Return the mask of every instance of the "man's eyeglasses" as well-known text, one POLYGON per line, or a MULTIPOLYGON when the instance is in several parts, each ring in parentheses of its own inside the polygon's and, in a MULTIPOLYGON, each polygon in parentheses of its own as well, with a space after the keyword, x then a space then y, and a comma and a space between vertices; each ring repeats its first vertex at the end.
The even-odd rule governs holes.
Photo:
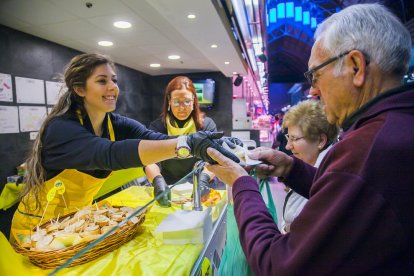
POLYGON ((185 107, 189 107, 193 105, 193 100, 191 99, 187 99, 183 101, 178 100, 174 99, 171 100, 171 105, 174 107, 179 107, 181 105, 185 107))
POLYGON ((336 56, 331 58, 327 60, 321 64, 315 67, 304 73, 304 75, 308 81, 310 85, 314 88, 315 88, 316 78, 314 78, 313 74, 317 71, 335 61, 343 57, 351 52, 352 51, 348 51, 336 56))
POLYGON ((285 134, 285 138, 286 138, 288 142, 292 143, 297 142, 297 141, 305 138, 304 136, 300 137, 298 137, 290 136, 289 134, 285 134))

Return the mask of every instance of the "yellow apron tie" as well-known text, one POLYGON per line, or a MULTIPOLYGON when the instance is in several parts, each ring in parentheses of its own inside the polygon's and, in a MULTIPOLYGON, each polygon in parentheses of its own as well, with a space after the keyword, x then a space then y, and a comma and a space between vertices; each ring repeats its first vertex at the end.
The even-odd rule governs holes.
MULTIPOLYGON (((115 140, 115 134, 113 128, 113 127, 109 114, 107 114, 108 123, 107 124, 108 129, 110 138, 110 139, 113 143, 115 140)), ((81 112, 78 108, 76 112, 78 117, 78 118, 82 126, 84 125, 83 119, 81 115, 81 112)))

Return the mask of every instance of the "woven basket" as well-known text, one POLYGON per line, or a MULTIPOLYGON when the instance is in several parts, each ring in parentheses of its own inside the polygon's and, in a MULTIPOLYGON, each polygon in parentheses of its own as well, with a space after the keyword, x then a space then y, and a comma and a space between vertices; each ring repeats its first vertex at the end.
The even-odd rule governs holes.
MULTIPOLYGON (((143 232, 144 228, 142 225, 145 220, 145 214, 149 208, 137 215, 139 222, 135 224, 129 224, 127 223, 115 231, 82 255, 69 264, 68 267, 74 266, 86 263, 118 248, 125 243, 133 239, 138 234, 143 232)), ((69 259, 93 242, 94 240, 81 243, 63 249, 47 251, 35 251, 22 247, 16 240, 13 245, 17 253, 27 256, 32 263, 44 269, 49 269, 57 267, 65 263, 69 259)), ((64 216, 59 219, 60 222, 67 217, 72 215, 77 212, 73 212, 64 216)), ((41 228, 47 227, 51 223, 50 221, 41 225, 41 228)))

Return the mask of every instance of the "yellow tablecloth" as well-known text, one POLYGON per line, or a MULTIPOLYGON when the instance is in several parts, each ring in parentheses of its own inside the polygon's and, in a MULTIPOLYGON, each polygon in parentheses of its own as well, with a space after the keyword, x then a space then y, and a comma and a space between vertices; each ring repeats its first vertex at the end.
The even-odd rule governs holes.
MULTIPOLYGON (((57 275, 175 275, 189 275, 193 265, 198 257, 204 245, 200 244, 172 245, 166 245, 162 243, 162 236, 153 233, 156 228, 167 215, 176 211, 179 207, 174 205, 170 208, 163 208, 154 203, 143 225, 145 229, 144 233, 138 235, 132 240, 116 250, 88 263, 81 265, 63 269, 57 275)), ((133 186, 106 199, 113 205, 121 205, 133 207, 142 206, 152 199, 153 187, 133 186)), ((26 256, 23 258, 19 261, 23 263, 23 269, 31 272, 32 275, 46 275, 53 270, 43 270, 31 264, 26 256)), ((212 211, 213 221, 217 219, 227 200, 226 192, 222 191, 222 199, 212 211)))

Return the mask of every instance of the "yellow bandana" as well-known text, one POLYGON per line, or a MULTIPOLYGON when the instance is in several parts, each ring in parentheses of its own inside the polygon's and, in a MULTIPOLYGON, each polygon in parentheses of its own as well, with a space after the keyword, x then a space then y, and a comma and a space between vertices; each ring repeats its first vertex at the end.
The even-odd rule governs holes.
POLYGON ((176 122, 174 120, 173 123, 175 125, 172 125, 169 116, 167 116, 166 119, 166 124, 169 137, 170 136, 177 136, 194 133, 197 131, 196 128, 194 121, 192 117, 188 120, 182 128, 179 128, 176 122))

